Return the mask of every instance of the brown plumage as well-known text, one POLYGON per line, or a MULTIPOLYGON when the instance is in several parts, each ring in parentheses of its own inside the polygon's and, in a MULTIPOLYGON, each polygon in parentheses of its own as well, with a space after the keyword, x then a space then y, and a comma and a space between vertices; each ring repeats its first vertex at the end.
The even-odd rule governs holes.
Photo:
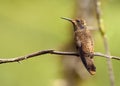
POLYGON ((94 75, 96 71, 96 68, 94 64, 93 63, 93 56, 94 50, 93 41, 90 33, 86 26, 86 24, 84 20, 77 20, 79 19, 73 20, 65 18, 61 18, 67 20, 71 22, 72 22, 73 26, 74 26, 75 38, 76 47, 82 61, 84 65, 88 71, 91 75, 94 75))

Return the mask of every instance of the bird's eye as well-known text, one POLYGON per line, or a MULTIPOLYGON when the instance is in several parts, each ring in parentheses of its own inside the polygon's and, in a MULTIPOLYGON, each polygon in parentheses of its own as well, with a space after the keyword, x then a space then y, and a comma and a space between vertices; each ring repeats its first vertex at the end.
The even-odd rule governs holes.
POLYGON ((76 22, 80 22, 80 20, 76 20, 76 22))

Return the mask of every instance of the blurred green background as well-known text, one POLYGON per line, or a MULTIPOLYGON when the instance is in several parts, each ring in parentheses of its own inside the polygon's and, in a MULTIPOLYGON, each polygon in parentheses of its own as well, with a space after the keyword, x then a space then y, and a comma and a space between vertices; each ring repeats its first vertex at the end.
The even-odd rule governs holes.
MULTIPOLYGON (((53 49, 58 50, 66 43, 70 40, 69 33, 70 33, 68 28, 69 24, 68 22, 64 22, 60 17, 64 17, 63 16, 72 18, 75 7, 75 0, 22 0, 0 0, 0 41, 1 39, 0 46, 0 57, 3 58, 7 58, 20 56, 40 50, 49 49, 53 49)), ((3 64, 0 65, 0 85, 3 86, 58 86, 53 82, 57 79, 59 79, 63 78, 62 71, 61 61, 59 56, 53 55, 42 55, 44 56, 39 56, 36 58, 29 59, 21 62, 21 64, 17 63, 3 64)), ((105 29, 109 38, 109 42, 110 48, 112 55, 120 56, 119 50, 120 38, 120 8, 120 4, 119 0, 108 0, 102 2, 103 15, 105 27, 105 29)), ((107 68, 106 63, 107 65, 105 58, 101 58, 97 57, 99 58, 95 58, 95 63, 97 67, 97 72, 95 76, 91 76, 90 78, 85 81, 87 82, 79 86, 109 86, 109 80, 107 68)), ((120 78, 120 62, 118 61, 112 60, 113 64, 115 76, 115 82, 116 86, 120 86, 120 82, 119 84, 120 78)), ((96 40, 95 50, 98 51, 104 52, 103 44, 102 41, 101 37, 99 33, 96 33, 95 42, 96 40)))

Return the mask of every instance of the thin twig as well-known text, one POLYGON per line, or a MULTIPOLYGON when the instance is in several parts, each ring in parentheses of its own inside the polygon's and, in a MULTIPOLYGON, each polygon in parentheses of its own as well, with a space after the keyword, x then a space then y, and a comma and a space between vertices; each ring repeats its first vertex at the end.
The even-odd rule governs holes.
POLYGON ((99 0, 95 0, 96 8, 96 14, 98 22, 98 27, 100 32, 103 39, 105 50, 108 57, 107 59, 108 69, 110 78, 111 86, 115 86, 115 83, 113 70, 112 63, 110 58, 111 58, 109 49, 108 42, 106 34, 103 29, 103 25, 101 15, 101 11, 100 6, 101 4, 99 0))
POLYGON ((19 62, 23 60, 24 60, 35 57, 40 55, 47 54, 51 54, 64 55, 72 55, 77 56, 77 54, 75 53, 69 52, 65 52, 55 51, 51 49, 49 50, 44 50, 36 52, 23 56, 13 58, 7 59, 2 58, 4 59, 1 58, 0 60, 0 64, 5 63, 15 62, 19 62))
POLYGON ((120 57, 115 56, 111 56, 104 54, 103 54, 99 52, 95 52, 94 55, 94 56, 98 56, 108 58, 118 60, 120 60, 120 57))
MULTIPOLYGON (((23 56, 12 58, 5 59, 3 58, 0 59, 0 64, 7 63, 15 62, 19 62, 23 60, 24 60, 38 56, 46 54, 50 54, 63 55, 76 56, 78 57, 80 55, 76 52, 65 52, 57 51, 50 49, 52 50, 43 50, 36 52, 23 56)), ((95 51, 94 56, 98 56, 108 58, 110 57, 109 56, 98 52, 96 52, 95 51)), ((110 56, 111 59, 113 59, 120 60, 120 57, 112 56, 110 56)))

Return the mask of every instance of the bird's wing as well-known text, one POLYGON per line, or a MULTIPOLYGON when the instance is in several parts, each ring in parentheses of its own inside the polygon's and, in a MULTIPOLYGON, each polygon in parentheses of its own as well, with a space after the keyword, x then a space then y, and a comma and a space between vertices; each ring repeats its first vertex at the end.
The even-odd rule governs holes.
POLYGON ((78 51, 81 59, 84 65, 88 72, 92 75, 94 75, 96 71, 96 68, 94 64, 93 63, 93 58, 87 57, 86 58, 85 54, 82 49, 82 44, 81 47, 78 47, 78 51))

